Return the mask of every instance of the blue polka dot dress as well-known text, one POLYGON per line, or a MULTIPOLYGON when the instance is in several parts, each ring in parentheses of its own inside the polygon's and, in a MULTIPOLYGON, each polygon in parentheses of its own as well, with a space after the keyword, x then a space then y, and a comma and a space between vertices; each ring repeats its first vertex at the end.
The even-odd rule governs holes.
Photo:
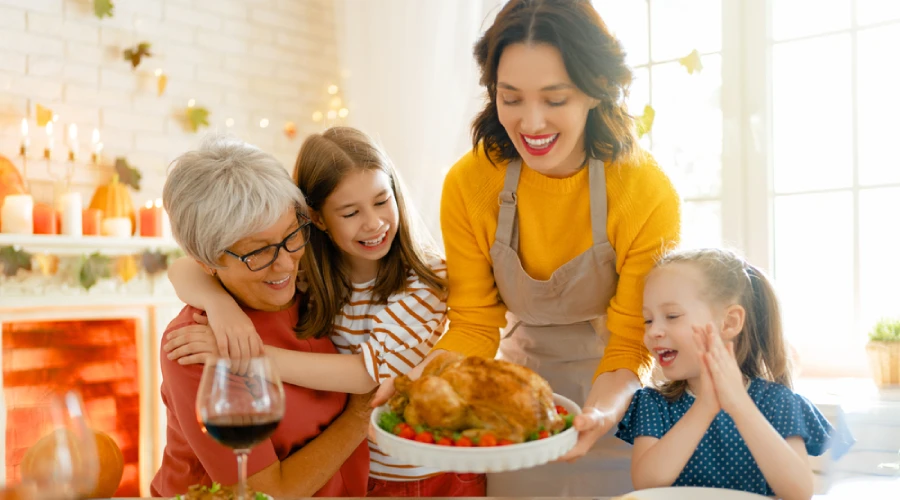
MULTIPOLYGON (((734 489, 769 496, 774 495, 731 418, 726 412, 720 411, 673 486, 696 486, 734 489)), ((761 379, 753 379, 748 387, 748 393, 763 415, 783 437, 799 436, 803 439, 809 456, 818 456, 825 452, 834 429, 811 402, 782 385, 761 379)), ((640 436, 662 437, 684 416, 696 399, 687 392, 672 403, 653 388, 643 388, 636 393, 623 419, 618 425, 617 437, 631 444, 640 436)))

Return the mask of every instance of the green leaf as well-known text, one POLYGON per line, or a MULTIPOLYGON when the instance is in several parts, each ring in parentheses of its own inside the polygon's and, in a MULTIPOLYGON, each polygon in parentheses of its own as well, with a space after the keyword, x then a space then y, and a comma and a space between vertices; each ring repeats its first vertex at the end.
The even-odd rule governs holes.
POLYGON ((644 109, 643 115, 635 117, 635 122, 637 133, 639 138, 650 132, 652 128, 655 117, 655 111, 651 105, 647 104, 644 109))
POLYGON ((151 44, 147 42, 141 42, 136 47, 127 49, 123 51, 124 60, 129 61, 134 69, 142 62, 143 58, 148 57, 146 58, 152 57, 152 53, 150 51, 151 44))
POLYGON ((136 191, 140 191, 140 183, 142 175, 140 171, 134 167, 130 165, 125 157, 117 157, 115 163, 115 171, 119 176, 120 182, 129 186, 136 191))
POLYGON ((216 482, 213 482, 211 487, 208 490, 209 493, 214 493, 218 492, 221 488, 220 484, 216 482))
POLYGON ((209 120, 208 122, 209 113, 208 109, 203 107, 188 107, 186 110, 186 118, 191 131, 197 132, 201 126, 209 126, 209 120))
POLYGON ((698 50, 694 49, 691 53, 686 56, 679 59, 680 64, 685 67, 689 74, 702 71, 703 67, 700 56, 698 50))
POLYGON ((265 494, 260 492, 256 492, 254 496, 254 500, 267 500, 270 498, 265 494))
POLYGON ((23 250, 19 250, 12 246, 0 247, 0 269, 5 276, 10 277, 14 277, 20 269, 27 271, 32 271, 32 255, 23 250))
POLYGON ((88 256, 82 258, 82 264, 79 273, 79 283, 86 291, 94 286, 99 279, 111 277, 111 259, 107 256, 101 255, 98 251, 88 256))
POLYGON ((574 420, 574 415, 570 414, 563 416, 563 420, 565 421, 565 429, 566 429, 570 428, 573 424, 574 420))
POLYGON ((397 415, 392 412, 385 412, 380 415, 378 423, 379 427, 389 433, 393 433, 393 429, 399 424, 404 420, 398 415, 397 415))
POLYGON ((147 250, 141 254, 141 265, 146 272, 151 275, 166 271, 169 263, 167 255, 159 251, 153 251, 147 250))
POLYGON ((113 17, 114 3, 113 5, 112 0, 94 0, 93 3, 94 14, 98 19, 102 19, 104 17, 113 17))

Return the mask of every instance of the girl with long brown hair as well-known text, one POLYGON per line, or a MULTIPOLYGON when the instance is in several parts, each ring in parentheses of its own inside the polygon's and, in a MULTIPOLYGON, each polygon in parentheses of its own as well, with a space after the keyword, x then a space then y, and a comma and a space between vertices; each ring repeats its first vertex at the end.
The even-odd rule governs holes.
MULTIPOLYGON (((299 339, 330 337, 341 356, 316 355, 267 346, 265 350, 287 383, 318 390, 355 393, 369 393, 383 381, 405 373, 421 362, 443 333, 447 316, 446 293, 446 267, 443 258, 413 222, 400 179, 390 159, 369 136, 354 128, 336 127, 307 137, 300 149, 293 176, 305 196, 313 228, 300 263, 305 275, 305 292, 299 301, 300 317, 297 332, 299 339)), ((450 473, 400 462, 382 453, 375 442, 371 442, 368 496, 484 496, 485 484, 484 475, 450 473)), ((211 280, 202 280, 195 270, 185 269, 170 275, 180 297, 197 307, 208 305, 209 322, 232 325, 244 322, 243 313, 220 302, 231 300, 210 289, 211 280)), ((201 362, 207 353, 221 354, 216 337, 231 345, 236 329, 221 328, 214 333, 209 331, 174 332, 166 346, 171 356, 186 363, 201 362)), ((232 357, 240 360, 241 352, 231 352, 232 357)))
POLYGON ((618 428, 617 437, 634 445, 631 470, 633 483, 637 489, 668 486, 693 486, 727 488, 787 499, 810 499, 815 481, 807 457, 824 453, 835 430, 812 403, 792 392, 790 363, 774 288, 763 272, 730 251, 718 249, 676 251, 662 258, 646 279, 643 307, 646 346, 654 355, 666 380, 657 387, 639 389, 618 428))

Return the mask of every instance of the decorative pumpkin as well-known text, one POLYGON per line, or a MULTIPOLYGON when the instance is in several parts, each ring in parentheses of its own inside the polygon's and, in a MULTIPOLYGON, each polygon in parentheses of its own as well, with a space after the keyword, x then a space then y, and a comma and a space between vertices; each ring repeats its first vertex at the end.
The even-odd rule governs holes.
POLYGON ((127 186, 119 181, 119 174, 113 174, 111 182, 107 185, 98 187, 90 202, 89 208, 94 209, 100 209, 103 213, 103 218, 128 217, 131 221, 131 234, 133 234, 136 226, 135 221, 135 213, 131 197, 127 186))
MULTIPOLYGON (((82 492, 86 498, 109 498, 113 496, 118 488, 124 471, 124 461, 123 456, 119 448, 109 435, 99 431, 93 430, 97 447, 98 469, 98 476, 93 490, 89 492, 82 492)), ((54 459, 54 452, 57 445, 58 433, 52 432, 37 441, 25 454, 21 463, 21 473, 23 478, 30 478, 46 476, 47 472, 55 466, 54 459)), ((65 430, 66 436, 70 444, 69 449, 74 450, 73 465, 78 468, 77 462, 80 458, 73 433, 69 430, 65 430)))
POLYGON ((27 193, 24 183, 19 171, 9 159, 0 155, 0 207, 6 195, 23 194, 27 193))

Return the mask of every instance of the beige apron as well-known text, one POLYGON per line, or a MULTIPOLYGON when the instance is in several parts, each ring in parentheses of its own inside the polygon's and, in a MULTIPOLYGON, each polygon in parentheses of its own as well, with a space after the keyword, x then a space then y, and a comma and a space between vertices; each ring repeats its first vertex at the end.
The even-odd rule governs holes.
MULTIPOLYGON (((495 280, 502 299, 508 309, 508 325, 501 340, 498 357, 531 368, 547 379, 555 392, 583 405, 590 390, 593 376, 603 354, 609 335, 605 327, 606 311, 617 286, 616 255, 606 235, 607 205, 604 163, 592 159, 589 166, 590 208, 593 243, 589 249, 557 269, 547 281, 534 280, 525 271, 518 256, 517 187, 521 169, 521 160, 514 160, 507 167, 504 188, 500 195, 500 205, 496 238, 491 250, 495 280)), ((543 497, 568 496, 610 496, 631 492, 630 466, 631 446, 614 437, 614 429, 600 439, 585 456, 574 463, 553 463, 530 469, 488 475, 487 496, 520 496, 543 497)), ((565 223, 565 215, 561 214, 559 223, 565 223)))

